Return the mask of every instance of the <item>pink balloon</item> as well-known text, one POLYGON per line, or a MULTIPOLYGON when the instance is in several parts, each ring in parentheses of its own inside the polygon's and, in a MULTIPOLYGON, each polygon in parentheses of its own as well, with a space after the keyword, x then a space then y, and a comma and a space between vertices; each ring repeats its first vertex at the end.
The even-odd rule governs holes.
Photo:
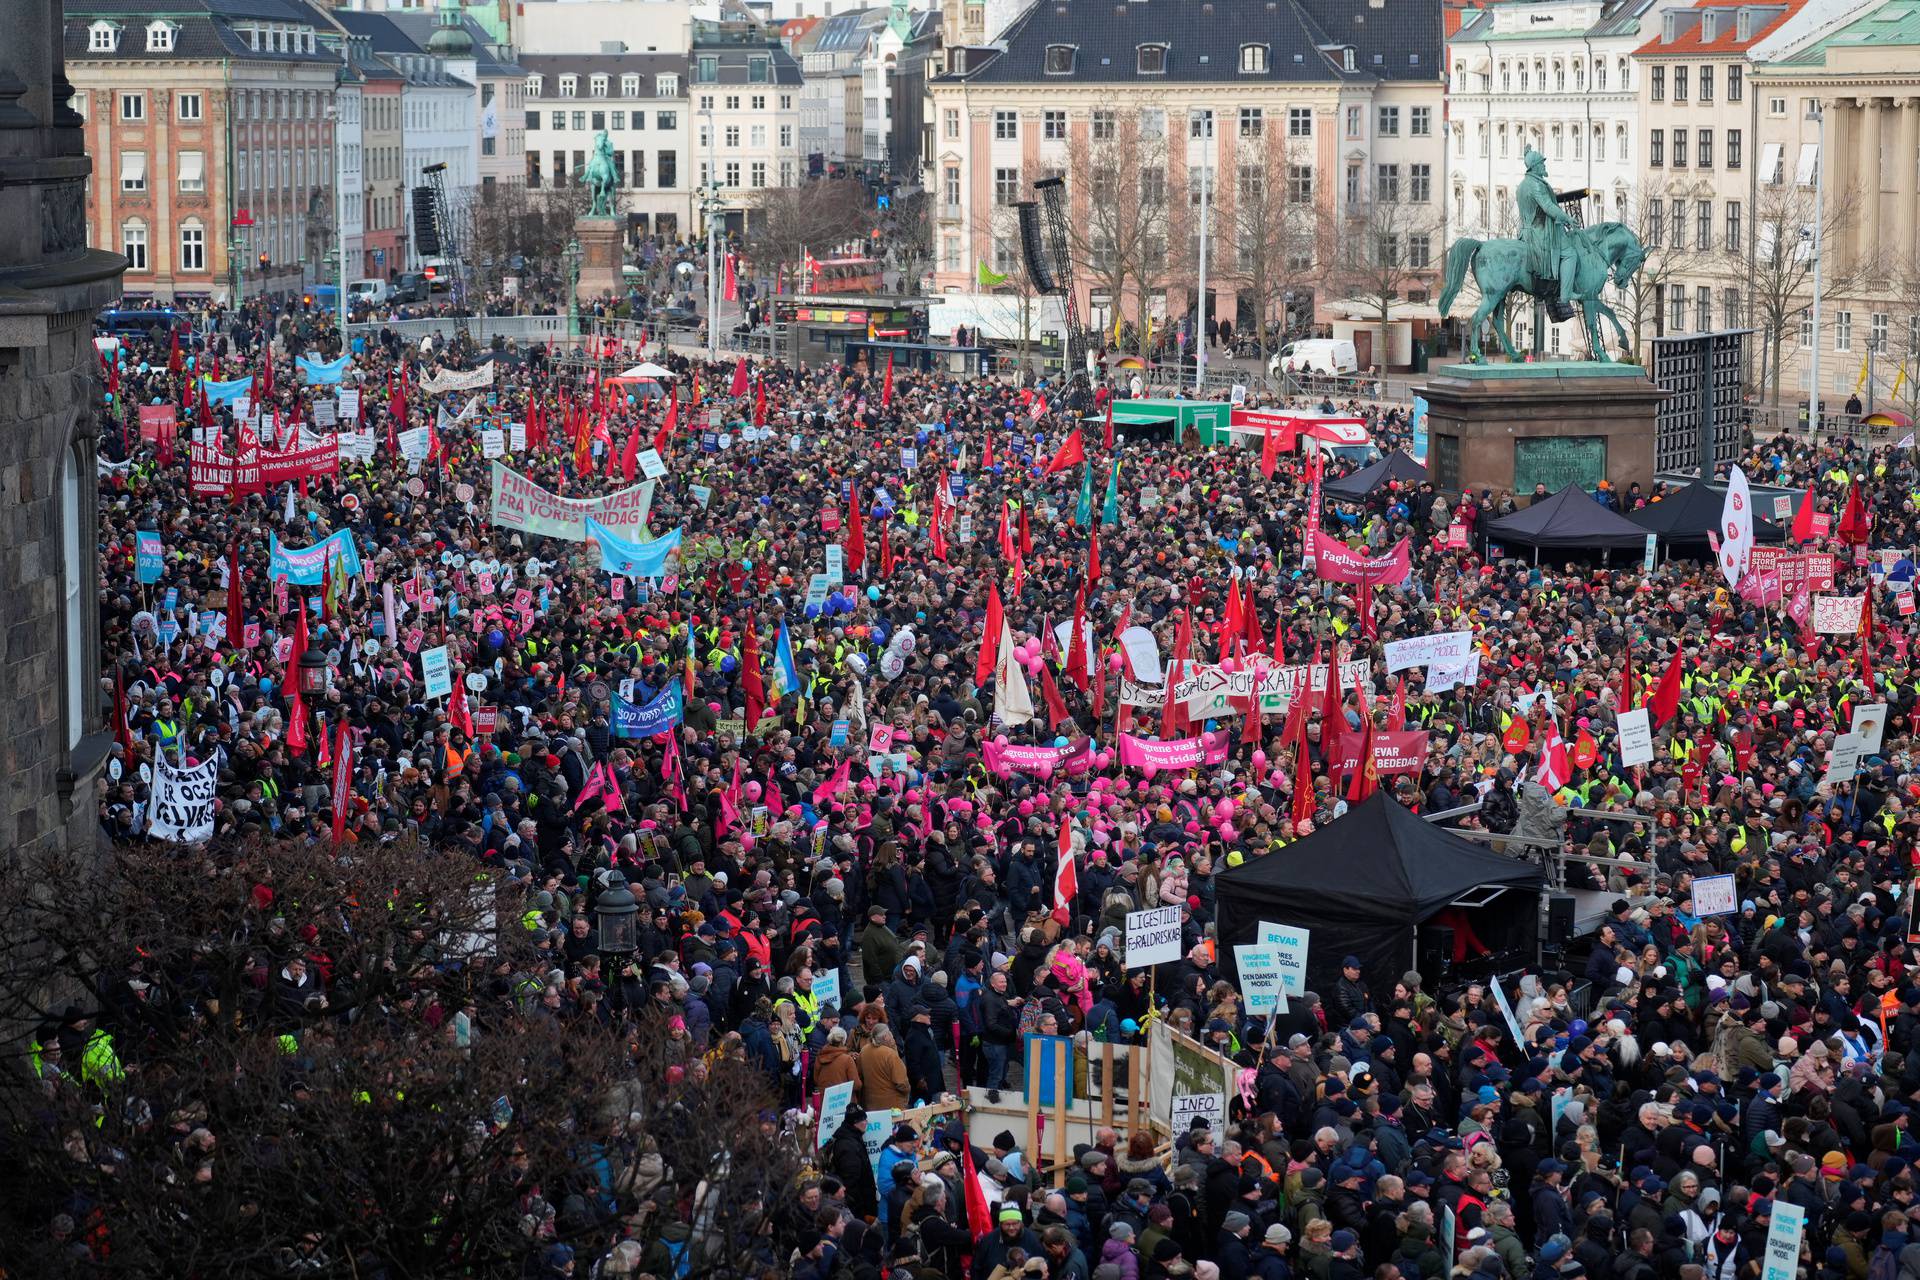
POLYGON ((751 853, 757 844, 757 837, 752 831, 748 830, 740 833, 743 851, 751 853))
POLYGON ((1234 802, 1230 799, 1222 799, 1216 805, 1214 811, 1216 821, 1224 823, 1230 821, 1234 813, 1234 802))
POLYGON ((1009 740, 1006 734, 999 734, 994 740, 996 745, 1004 748, 1009 744, 1009 740))
POLYGON ((1028 660, 1026 667, 1028 674, 1031 676, 1037 677, 1042 669, 1043 661, 1040 657, 1036 656, 1028 660))
POLYGON ((1096 759, 1097 767, 1104 769, 1110 766, 1113 756, 1111 749, 1103 749, 1096 754, 1096 759))
POLYGON ((1223 840, 1231 841, 1235 835, 1235 831, 1233 825, 1229 822, 1223 821, 1218 824, 1217 829, 1223 840))
POLYGON ((1264 769, 1267 763, 1267 756, 1263 749, 1256 749, 1251 756, 1253 766, 1257 770, 1264 769))
POLYGON ((1146 779, 1151 780, 1156 776, 1159 770, 1157 765, 1149 763, 1143 766, 1143 773, 1146 779))
POLYGON ((1117 651, 1109 655, 1108 664, 1111 671, 1117 673, 1123 670, 1125 660, 1123 655, 1117 651))
POLYGON ((1227 657, 1221 661, 1220 665, 1223 670, 1229 672, 1237 670, 1239 665, 1237 659, 1231 657, 1227 657))

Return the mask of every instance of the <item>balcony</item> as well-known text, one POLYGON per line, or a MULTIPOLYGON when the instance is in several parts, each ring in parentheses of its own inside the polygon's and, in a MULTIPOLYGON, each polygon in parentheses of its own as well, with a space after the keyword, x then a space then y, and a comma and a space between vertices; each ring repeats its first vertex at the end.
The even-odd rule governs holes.
POLYGON ((957 223, 963 220, 963 206, 958 203, 941 203, 938 216, 941 222, 957 223))

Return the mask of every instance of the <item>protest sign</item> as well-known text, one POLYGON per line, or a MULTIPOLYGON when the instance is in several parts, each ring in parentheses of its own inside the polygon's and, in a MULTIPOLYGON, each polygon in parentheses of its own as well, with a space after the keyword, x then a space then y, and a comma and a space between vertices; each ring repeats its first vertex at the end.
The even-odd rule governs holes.
POLYGON ((644 704, 631 703, 617 691, 612 693, 611 731, 616 737, 647 738, 666 731, 682 722, 684 717, 684 685, 679 679, 669 679, 662 691, 644 704))
POLYGON ((1473 651, 1473 633, 1469 631, 1453 631, 1388 642, 1384 645, 1388 675, 1411 668, 1427 666, 1436 662, 1462 660, 1473 651))
POLYGON ((816 1147, 823 1147, 830 1141, 845 1119, 853 1098, 855 1082, 849 1081, 827 1086, 822 1092, 819 1123, 816 1129, 816 1147))
POLYGON ((1309 530, 1308 539, 1318 575, 1323 580, 1353 584, 1391 585, 1403 582, 1411 571, 1411 554, 1409 541, 1403 538, 1383 557, 1370 557, 1352 551, 1343 543, 1324 534, 1316 528, 1309 530))
POLYGON ((1873 755, 1881 750, 1889 708, 1886 702, 1853 707, 1851 731, 1860 738, 1863 755, 1873 755))
POLYGON ((1647 708, 1636 708, 1620 712, 1617 717, 1620 737, 1621 762, 1626 766, 1644 765, 1652 762, 1654 753, 1652 731, 1647 708))
POLYGON ((164 548, 161 535, 158 531, 135 531, 137 581, 143 584, 150 584, 160 581, 164 566, 164 548))
POLYGON ((1182 954, 1182 909, 1172 906, 1126 913, 1125 963, 1127 970, 1178 960, 1182 954))
POLYGON ((1204 1119, 1210 1129, 1218 1130, 1224 1127, 1226 1110, 1224 1093, 1211 1093, 1174 1095, 1171 1104, 1171 1131, 1180 1134, 1188 1132, 1195 1119, 1204 1119))
POLYGON ((441 370, 421 380, 418 385, 421 391, 431 395, 456 391, 471 391, 493 385, 495 370, 493 361, 489 361, 474 371, 441 370))
POLYGON ((1456 686, 1474 687, 1478 684, 1480 675, 1480 654, 1474 651, 1462 659, 1437 661, 1431 664, 1426 671, 1425 687, 1436 692, 1449 691, 1456 686))
POLYGON ((590 516, 586 522, 588 535, 600 549, 600 568, 606 572, 632 578, 651 578, 663 576, 669 557, 681 547, 683 531, 677 528, 659 538, 644 542, 631 541, 621 537, 590 516))
POLYGON ((451 696, 452 687, 449 650, 445 644, 420 651, 419 656, 423 683, 425 687, 425 696, 430 698, 451 696))
POLYGON ((503 432, 497 428, 485 428, 480 433, 483 457, 489 459, 501 457, 506 453, 506 442, 503 432))
POLYGON ((1766 1240, 1761 1280, 1795 1280, 1800 1273, 1800 1256, 1806 1218, 1805 1208, 1783 1198, 1776 1198, 1771 1201, 1770 1222, 1766 1240))
POLYGON ((1840 783, 1851 783, 1858 772, 1861 760, 1864 754, 1862 740, 1859 734, 1852 732, 1835 735, 1827 769, 1821 785, 1829 786, 1840 783))
POLYGON ((163 752, 158 759, 152 793, 150 834, 157 839, 180 843, 191 843, 211 839, 214 827, 214 805, 218 782, 218 760, 212 758, 192 768, 174 769, 163 752))
POLYGON ((1252 1016, 1266 1016, 1276 1012, 1284 1002, 1279 956, 1276 948, 1269 945, 1242 945, 1234 946, 1234 957, 1246 1013, 1252 1016))
POLYGON ((811 992, 821 1013, 837 1012, 843 1002, 839 969, 824 967, 815 971, 811 992))
POLYGON ((656 483, 652 479, 595 499, 561 498, 496 460, 492 465, 491 523, 502 527, 580 542, 588 541, 587 522, 590 518, 623 537, 635 537, 644 534, 656 483))
POLYGON ((344 529, 306 548, 287 548, 278 541, 277 533, 270 536, 269 579, 305 586, 320 586, 329 566, 333 573, 359 577, 364 570, 351 530, 344 529))
POLYGON ((1281 925, 1263 921, 1258 924, 1256 936, 1260 944, 1275 949, 1281 980, 1281 989, 1289 996, 1305 995, 1306 987, 1306 970, 1311 930, 1301 926, 1281 925))
POLYGON ((1694 913, 1698 917, 1734 914, 1738 910, 1734 875, 1729 874, 1696 878, 1692 888, 1694 913))
POLYGON ((1817 634, 1857 635, 1862 615, 1862 596, 1815 595, 1813 599, 1813 631, 1817 634))
POLYGON ((668 470, 656 449, 649 448, 639 452, 637 459, 641 474, 648 479, 658 479, 664 477, 668 470))

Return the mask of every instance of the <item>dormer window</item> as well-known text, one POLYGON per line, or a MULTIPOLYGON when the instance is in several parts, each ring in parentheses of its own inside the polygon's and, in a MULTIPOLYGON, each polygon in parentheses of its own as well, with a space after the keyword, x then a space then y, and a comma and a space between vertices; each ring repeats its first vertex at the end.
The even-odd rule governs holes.
POLYGON ((171 23, 164 21, 154 21, 147 26, 147 52, 171 52, 174 47, 177 28, 171 23))
POLYGON ((621 88, 621 96, 627 99, 638 97, 640 93, 639 85, 640 77, 636 74, 628 73, 622 75, 621 88))
POLYGON ((543 76, 535 74, 527 77, 525 83, 525 92, 529 97, 538 98, 542 96, 543 76))
POLYGON ((98 20, 89 27, 89 52, 114 52, 117 46, 118 29, 113 23, 98 20))
POLYGON ((1356 50, 1352 47, 1344 47, 1342 51, 1342 61, 1343 71, 1352 72, 1357 71, 1357 61, 1356 50))
POLYGON ((559 95, 563 98, 574 98, 577 93, 577 75, 566 74, 559 77, 559 95))
POLYGON ((655 96, 661 98, 675 98, 679 96, 680 90, 680 77, 676 74, 658 74, 655 79, 655 96))
POLYGON ((1168 46, 1164 44, 1145 44, 1137 46, 1137 73, 1144 75, 1162 75, 1166 73, 1168 56, 1168 46))
POLYGON ((1265 73, 1268 69, 1269 50, 1265 44, 1243 44, 1240 49, 1239 70, 1243 73, 1265 73))
POLYGON ((595 74, 590 77, 590 92, 593 97, 600 98, 606 97, 609 89, 609 76, 605 74, 595 74))
POLYGON ((1054 44, 1046 46, 1045 55, 1045 75, 1070 75, 1074 73, 1076 46, 1061 44, 1054 44))

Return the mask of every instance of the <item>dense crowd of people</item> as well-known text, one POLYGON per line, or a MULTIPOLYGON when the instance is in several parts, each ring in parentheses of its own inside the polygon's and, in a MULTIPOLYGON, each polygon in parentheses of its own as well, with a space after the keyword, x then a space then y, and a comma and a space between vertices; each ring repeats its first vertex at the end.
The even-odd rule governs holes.
MULTIPOLYGON (((332 476, 231 499, 190 493, 185 437, 197 420, 237 448, 230 403, 201 408, 196 379, 251 376, 264 419, 288 434, 339 388, 304 381, 292 357, 336 352, 323 320, 250 305, 193 348, 133 339, 105 356, 100 605, 119 744, 97 802, 105 838, 145 841, 155 764, 218 761, 214 843, 418 839, 462 851, 517 884, 553 972, 504 998, 569 1025, 656 1024, 691 1070, 720 1055, 757 1065, 778 1105, 816 1120, 822 1091, 851 1082, 855 1097, 774 1219, 768 1275, 1133 1280, 1215 1275, 1227 1280, 1755 1280, 1778 1204, 1806 1212, 1801 1272, 1818 1280, 1920 1278, 1920 1216, 1909 1111, 1920 1088, 1920 986, 1908 971, 1915 818, 1913 614, 1836 538, 1842 594, 1870 593, 1869 636, 1815 634, 1729 590, 1715 562, 1488 559, 1483 525, 1532 499, 1411 482, 1314 512, 1307 456, 1109 433, 1106 386, 963 379, 899 368, 713 364, 673 354, 661 382, 606 383, 622 366, 540 348, 483 351, 364 330, 346 375, 378 447, 332 476), (1595 758, 1550 789, 1559 804, 1642 815, 1647 825, 1572 816, 1563 830, 1569 883, 1618 895, 1604 925, 1510 988, 1511 1023, 1484 987, 1416 973, 1369 985, 1357 961, 1273 1024, 1249 1015, 1215 941, 1216 876, 1338 821, 1362 790, 1322 750, 1329 718, 1429 734, 1421 772, 1379 780, 1395 802, 1426 812, 1484 799, 1462 823, 1511 834, 1551 731, 1592 736, 1595 758), (1009 1131, 979 1145, 960 1113, 915 1111, 973 1087, 1018 1090, 1026 1034, 1073 1036, 1082 1074, 1097 1043, 1138 1044, 1156 1018, 1238 1060, 1247 1074, 1224 1124, 1171 1134, 1100 1132, 1061 1181, 1009 1131), (1301 664, 1335 654, 1374 662, 1375 679, 1299 714, 1222 718, 1211 763, 1183 771, 1122 768, 1117 730, 1159 736, 1163 711, 1122 707, 1129 627, 1148 628, 1165 658, 1301 664), (636 453, 660 452, 648 528, 684 538, 663 575, 629 580, 602 572, 598 548, 494 524, 481 431, 512 424, 529 439, 501 462, 557 495, 592 498, 636 483, 636 453), (1441 689, 1385 674, 1382 642, 1459 628, 1474 632, 1480 682, 1441 689), (1372 555, 1409 539, 1412 574, 1376 592, 1323 581, 1301 563, 1302 531, 1317 527, 1372 555), (285 591, 269 577, 270 543, 300 548, 350 532, 365 572, 285 591), (1182 909, 1182 958, 1150 972, 1124 965, 1124 915, 1160 904, 1182 909), (1824 784, 1826 753, 1858 704, 1885 701, 1885 742, 1854 783, 1824 784), (1646 767, 1621 765, 1616 716, 1649 700, 1671 666, 1685 685, 1646 767), (593 906, 619 871, 642 903, 632 963, 596 953, 593 906), (680 685, 685 709, 668 732, 620 737, 621 715, 680 685), (1088 741, 1086 768, 1022 772, 1002 750, 1088 741), (1739 914, 1697 917, 1693 880, 1735 874, 1739 914), (427 697, 419 649, 446 644, 458 697, 427 697), (141 438, 139 406, 178 405, 181 447, 141 438), (493 359, 490 386, 434 396, 421 385, 493 359), (327 660, 325 687, 303 694, 296 632, 327 660), (135 533, 160 532, 164 567, 140 581, 135 533), (225 639, 194 636, 187 613, 226 614, 225 639), (404 458, 398 435, 431 425, 431 455, 404 458), (876 1157, 866 1121, 902 1113, 876 1157), (1031 688, 1031 710, 1010 705, 1010 665, 1031 688), (183 639, 159 640, 170 596, 183 639), (844 579, 808 595, 835 555, 844 579)), ((1913 547, 1920 475, 1910 451, 1776 438, 1745 449, 1747 476, 1871 519, 1871 549, 1913 547)), ((671 1275, 675 1257, 607 1238, 530 1243, 528 1275, 671 1275)), ((1383 451, 1408 443, 1410 406, 1352 403, 1383 451)), ((1618 511, 1661 500, 1661 489, 1633 483, 1596 495, 1618 511)), ((289 980, 323 998, 330 978, 319 965, 289 980)), ((302 994, 297 1020, 329 1016, 302 994)))

